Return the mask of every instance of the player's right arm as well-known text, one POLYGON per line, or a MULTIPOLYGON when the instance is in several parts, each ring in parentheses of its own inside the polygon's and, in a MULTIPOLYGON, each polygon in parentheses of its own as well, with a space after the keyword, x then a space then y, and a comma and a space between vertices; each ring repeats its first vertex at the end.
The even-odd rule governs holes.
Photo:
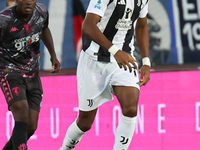
MULTIPOLYGON (((101 17, 99 15, 91 13, 87 13, 82 26, 82 32, 92 40, 103 47, 104 48, 108 50, 113 44, 109 41, 99 29, 97 26, 97 23, 100 21, 101 17)), ((120 68, 124 67, 125 70, 127 70, 127 65, 131 73, 132 69, 132 68, 130 64, 128 63, 132 63, 135 67, 137 70, 137 67, 134 62, 137 60, 133 59, 131 55, 123 51, 119 50, 114 54, 114 56, 120 68)))

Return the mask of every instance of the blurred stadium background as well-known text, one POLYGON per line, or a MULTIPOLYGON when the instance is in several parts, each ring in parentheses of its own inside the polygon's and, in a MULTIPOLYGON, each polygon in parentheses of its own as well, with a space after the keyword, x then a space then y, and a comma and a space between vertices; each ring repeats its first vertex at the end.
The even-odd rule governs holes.
MULTIPOLYGON (((137 134, 135 135, 130 149, 137 150, 197 150, 200 146, 200 83, 200 11, 200 0, 151 0, 149 6, 148 22, 150 41, 150 57, 152 64, 152 74, 151 79, 148 85, 142 88, 141 97, 139 107, 140 109, 139 116, 137 134), (149 127, 144 132, 142 125, 149 127), (142 114, 144 106, 145 114, 142 114), (146 121, 141 123, 144 117, 146 121)), ((52 76, 48 71, 51 67, 49 54, 41 41, 41 59, 40 71, 42 78, 44 89, 44 101, 39 124, 39 128, 35 136, 33 136, 29 143, 31 150, 37 149, 58 149, 65 134, 66 129, 77 115, 77 107, 76 78, 75 78, 77 62, 81 48, 81 26, 89 0, 37 0, 47 6, 49 10, 50 19, 49 26, 52 32, 56 51, 59 61, 60 59, 62 70, 57 74, 52 76), (45 132, 44 127, 48 128, 49 132, 45 132), (52 123, 52 119, 60 118, 52 123), (55 124, 59 122, 58 128, 55 124), (55 115, 60 113, 60 117, 55 115), (48 127, 44 124, 48 122, 48 127), (47 135, 50 131, 51 135, 47 135)), ((104 115, 99 111, 101 118, 94 123, 106 126, 103 131, 99 131, 99 126, 95 125, 75 150, 81 149, 110 150, 113 142, 113 133, 110 129, 115 119, 112 112, 119 111, 118 104, 116 101, 106 105, 100 108, 104 115)), ((3 95, 1 93, 0 98, 0 107, 2 112, 0 114, 0 148, 9 138, 13 122, 11 116, 8 111, 3 95)), ((139 64, 141 67, 141 58, 136 44, 135 54, 138 59, 139 64)), ((0 0, 0 11, 6 7, 6 0, 0 0)))

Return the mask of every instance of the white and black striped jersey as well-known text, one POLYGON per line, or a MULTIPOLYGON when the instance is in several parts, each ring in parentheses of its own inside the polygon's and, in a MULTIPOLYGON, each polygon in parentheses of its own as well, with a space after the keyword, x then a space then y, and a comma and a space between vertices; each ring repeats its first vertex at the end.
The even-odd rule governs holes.
MULTIPOLYGON (((107 38, 109 40, 118 47, 122 50, 129 53, 133 56, 134 46, 134 22, 139 18, 145 18, 148 12, 148 6, 149 0, 90 0, 90 1, 89 5, 87 9, 87 13, 93 13, 98 15, 102 17, 100 21, 97 25, 100 30, 107 38)), ((83 50, 89 54, 93 59, 100 61, 112 62, 116 61, 114 57, 106 50, 83 34, 83 50)))

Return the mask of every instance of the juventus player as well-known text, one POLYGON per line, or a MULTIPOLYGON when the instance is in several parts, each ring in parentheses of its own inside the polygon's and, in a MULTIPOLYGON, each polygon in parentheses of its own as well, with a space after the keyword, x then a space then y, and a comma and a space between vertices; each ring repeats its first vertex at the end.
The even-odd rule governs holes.
POLYGON ((79 100, 79 109, 80 109, 78 118, 72 123, 68 129, 61 148, 59 150, 69 150, 74 148, 76 144, 80 141, 84 133, 90 129, 93 123, 98 107, 104 103, 113 99, 112 94, 115 94, 120 104, 122 111, 122 115, 115 134, 115 142, 112 150, 127 150, 131 142, 135 130, 137 111, 137 107, 140 90, 140 86, 146 85, 150 78, 150 73, 149 46, 149 41, 147 24, 147 20, 146 16, 148 12, 148 6, 149 0, 90 0, 86 16, 84 20, 82 28, 83 34, 83 49, 80 55, 77 71, 78 92, 79 100), (138 75, 138 66, 135 58, 133 55, 134 45, 133 41, 134 33, 137 40, 143 60, 143 65, 141 68, 141 76, 138 75), (136 22, 135 29, 134 26, 135 21, 136 22))
POLYGON ((57 59, 50 30, 49 31, 48 24, 48 13, 47 9, 43 4, 37 3, 36 4, 37 0, 16 0, 16 3, 11 6, 0 12, 0 83, 3 94, 4 93, 7 104, 13 115, 14 116, 15 124, 12 135, 10 139, 4 147, 3 150, 27 150, 27 141, 32 134, 33 134, 37 127, 38 118, 42 99, 43 91, 39 75, 40 39, 42 39, 45 45, 46 45, 51 56, 51 61, 53 66, 52 73, 56 73, 59 71, 60 65, 59 61, 57 59))

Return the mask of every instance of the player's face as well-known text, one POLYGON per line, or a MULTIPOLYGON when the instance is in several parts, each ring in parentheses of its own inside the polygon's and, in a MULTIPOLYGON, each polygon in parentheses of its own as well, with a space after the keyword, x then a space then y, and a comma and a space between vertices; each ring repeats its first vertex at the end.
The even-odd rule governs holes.
POLYGON ((31 15, 32 14, 37 1, 38 0, 16 0, 18 4, 17 6, 17 10, 19 11, 24 15, 31 15))

